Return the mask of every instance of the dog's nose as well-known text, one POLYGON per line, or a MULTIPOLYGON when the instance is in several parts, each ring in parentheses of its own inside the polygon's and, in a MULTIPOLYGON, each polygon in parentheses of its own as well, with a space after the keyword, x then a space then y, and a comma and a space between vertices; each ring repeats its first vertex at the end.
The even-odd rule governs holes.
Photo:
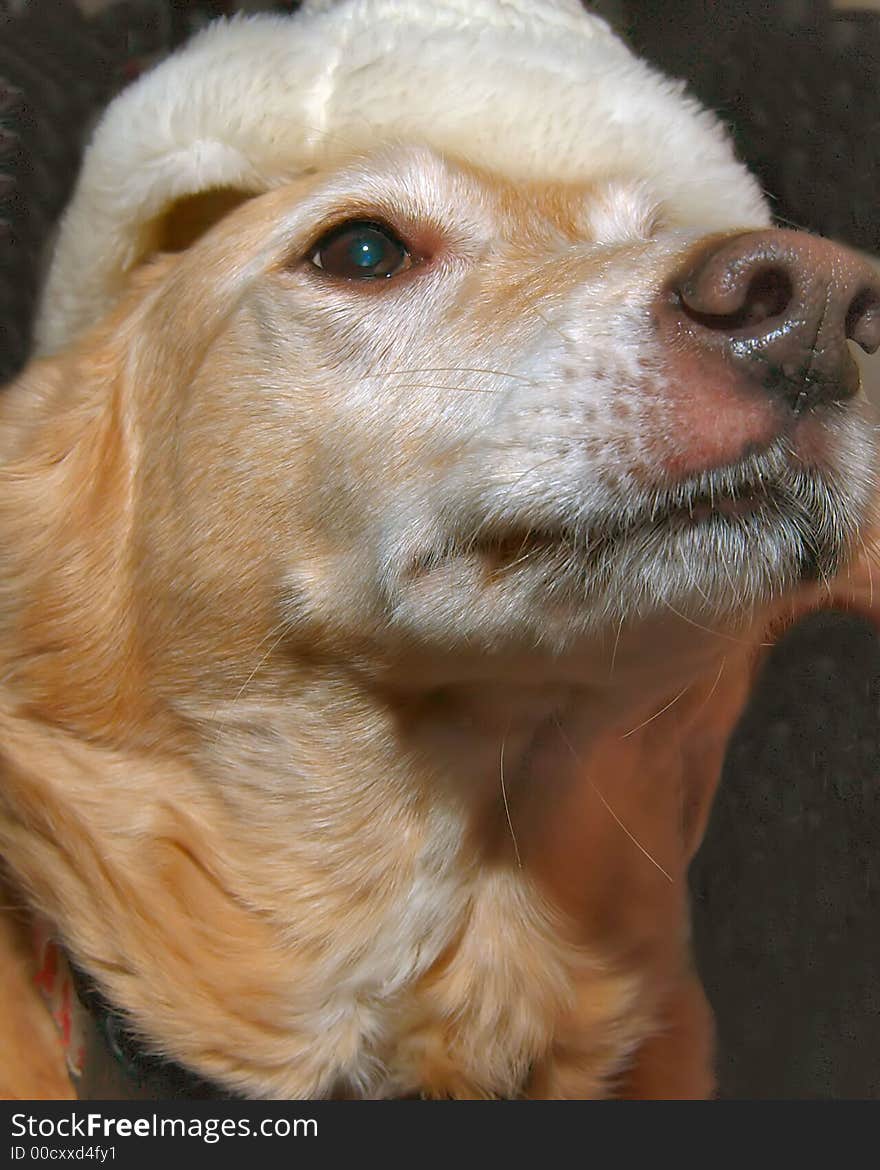
POLYGON ((806 233, 786 230, 760 230, 708 241, 691 253, 687 267, 672 282, 667 291, 680 327, 699 348, 722 353, 740 372, 800 413, 804 407, 843 401, 859 391, 859 374, 846 342, 850 338, 869 353, 880 347, 880 274, 855 252, 806 233))

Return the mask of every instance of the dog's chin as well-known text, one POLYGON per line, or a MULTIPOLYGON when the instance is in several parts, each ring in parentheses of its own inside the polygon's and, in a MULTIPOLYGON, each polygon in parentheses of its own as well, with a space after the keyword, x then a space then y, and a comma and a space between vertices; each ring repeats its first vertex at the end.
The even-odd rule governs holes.
POLYGON ((577 524, 564 519, 528 526, 498 519, 450 534, 446 543, 416 558, 399 581, 394 616, 396 623, 420 625, 422 634, 498 648, 511 630, 520 646, 525 639, 557 654, 621 621, 636 621, 671 612, 704 624, 729 627, 812 581, 828 581, 846 564, 865 516, 868 489, 854 488, 851 475, 836 474, 830 466, 806 468, 779 445, 731 466, 689 477, 675 484, 644 489, 577 524))

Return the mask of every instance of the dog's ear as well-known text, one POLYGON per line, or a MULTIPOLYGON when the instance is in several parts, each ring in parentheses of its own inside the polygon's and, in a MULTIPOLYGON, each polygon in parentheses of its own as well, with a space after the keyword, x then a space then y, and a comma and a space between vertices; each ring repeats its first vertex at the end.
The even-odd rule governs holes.
POLYGON ((0 542, 4 572, 0 584, 0 635, 3 651, 0 675, 13 680, 19 695, 48 721, 67 725, 81 718, 95 731, 108 728, 130 700, 140 707, 131 654, 131 618, 127 611, 124 568, 129 543, 134 447, 124 382, 126 362, 119 356, 123 343, 109 325, 104 343, 75 348, 57 357, 33 362, 0 398, 0 542))
POLYGON ((24 712, 19 697, 6 695, 0 680, 0 856, 29 905, 58 927, 63 944, 109 999, 125 1009, 134 1030, 213 1079, 256 1087, 276 1062, 284 996, 301 975, 282 952, 271 916, 251 908, 245 896, 248 869, 257 860, 234 846, 237 836, 220 800, 191 771, 185 757, 170 741, 150 748, 118 750, 73 736, 24 712))

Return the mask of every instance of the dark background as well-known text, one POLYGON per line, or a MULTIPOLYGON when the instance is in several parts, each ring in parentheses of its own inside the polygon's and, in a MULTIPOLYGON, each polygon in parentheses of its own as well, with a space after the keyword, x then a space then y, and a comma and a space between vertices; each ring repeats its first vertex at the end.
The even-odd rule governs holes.
MULTIPOLYGON (((800 625, 772 655, 729 750, 721 791, 691 879, 697 959, 718 1019, 720 1091, 726 1097, 880 1097, 880 648, 871 630, 853 618, 829 613, 800 625)), ((821 0, 709 1, 605 0, 592 6, 614 24, 639 53, 680 78, 731 126, 740 154, 759 176, 780 220, 878 253, 880 241, 880 13, 835 8, 821 0)), ((89 125, 112 94, 213 15, 272 4, 123 0, 87 20, 70 0, 0 0, 0 384, 12 376, 26 359, 44 245, 70 192, 89 125)))

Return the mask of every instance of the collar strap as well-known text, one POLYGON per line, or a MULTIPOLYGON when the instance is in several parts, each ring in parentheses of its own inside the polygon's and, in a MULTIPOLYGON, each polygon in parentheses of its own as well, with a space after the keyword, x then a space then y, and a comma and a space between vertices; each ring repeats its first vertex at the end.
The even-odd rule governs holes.
POLYGON ((235 1094, 207 1081, 181 1064, 150 1052, 133 1033, 121 1012, 106 1000, 91 977, 74 965, 53 935, 50 925, 43 919, 34 923, 34 942, 37 960, 35 982, 57 1026, 71 1079, 80 1099, 142 1099, 183 1098, 208 1100, 235 1099, 235 1094))

